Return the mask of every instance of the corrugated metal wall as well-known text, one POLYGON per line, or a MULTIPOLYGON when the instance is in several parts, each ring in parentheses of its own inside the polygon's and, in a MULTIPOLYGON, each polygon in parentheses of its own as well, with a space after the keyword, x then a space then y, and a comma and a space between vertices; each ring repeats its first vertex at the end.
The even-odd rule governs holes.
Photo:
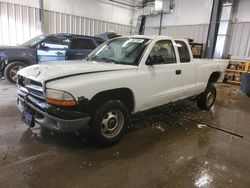
MULTIPOLYGON (((240 23, 236 23, 232 24, 232 28, 231 30, 229 46, 228 45, 230 55, 235 58, 250 58, 250 22, 242 22, 240 23)), ((195 42, 206 44, 207 37, 208 31, 208 25, 188 25, 186 26, 172 26, 164 27, 162 30, 162 35, 167 35, 172 36, 178 38, 190 38, 194 39, 195 42)), ((149 27, 145 28, 145 34, 148 35, 158 35, 159 29, 160 28, 156 28, 149 27)))
MULTIPOLYGON (((202 43, 206 43, 208 31, 208 25, 182 25, 180 26, 171 26, 163 27, 162 30, 162 35, 166 35, 175 37, 176 38, 190 38, 194 39, 195 42, 202 43)), ((147 27, 146 29, 145 27, 145 34, 148 35, 158 35, 159 31, 159 28, 151 28, 147 27)))
MULTIPOLYGON (((163 27, 162 30, 162 35, 173 36, 171 37, 180 38, 189 38, 194 39, 194 42, 200 43, 204 43, 203 52, 204 55, 208 32, 209 25, 203 24, 205 25, 191 25, 173 26, 163 27)), ((145 27, 145 34, 148 35, 158 35, 159 31, 159 28, 151 28, 147 27, 146 29, 145 27)))
POLYGON ((229 49, 230 54, 232 57, 245 58, 250 58, 250 22, 244 22, 240 23, 236 23, 232 25, 232 30, 230 46, 230 51, 229 49))
POLYGON ((25 6, 12 4, 1 2, 0 3, 0 45, 11 45, 20 44, 23 42, 40 33, 40 32, 39 9, 25 6))
MULTIPOLYGON (((21 43, 40 33, 40 28, 39 9, 37 8, 30 7, 2 2, 0 2, 0 45, 13 45, 21 43)), ((46 33, 54 33, 63 32, 87 35, 95 35, 107 31, 114 31, 119 33, 122 35, 129 35, 131 30, 131 26, 113 23, 87 18, 71 15, 49 11, 46 10, 44 14, 45 18, 45 29, 46 33)), ((232 25, 231 39, 229 45, 229 52, 234 57, 239 57, 250 58, 250 22, 241 23, 236 23, 232 25)), ((206 44, 208 29, 208 25, 183 25, 181 26, 170 26, 162 28, 162 34, 172 36, 178 38, 192 38, 196 42, 206 44)), ((146 27, 145 30, 145 34, 150 35, 158 35, 158 28, 146 27)))
MULTIPOLYGON (((20 44, 29 39, 40 34, 41 32, 41 26, 39 14, 39 9, 37 8, 30 7, 2 2, 0 0, 0 45, 13 45, 20 44)), ((91 36, 102 33, 108 31, 114 31, 122 35, 129 35, 131 28, 129 25, 124 25, 86 18, 77 16, 71 15, 55 12, 44 10, 45 30, 46 33, 69 33, 87 35, 91 36)))
POLYGON ((69 33, 87 35, 92 36, 108 31, 114 31, 122 35, 129 35, 130 33, 131 27, 127 25, 124 25, 97 20, 82 17, 78 16, 61 13, 44 10, 45 29, 46 33, 69 33))

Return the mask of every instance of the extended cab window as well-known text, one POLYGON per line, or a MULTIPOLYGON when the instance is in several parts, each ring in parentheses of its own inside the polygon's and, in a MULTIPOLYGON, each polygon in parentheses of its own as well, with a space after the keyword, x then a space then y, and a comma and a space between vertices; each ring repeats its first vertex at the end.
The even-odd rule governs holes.
POLYGON ((150 57, 154 64, 169 64, 176 63, 176 57, 173 45, 171 41, 169 40, 163 40, 156 42, 151 52, 150 53, 150 57))
POLYGON ((92 40, 90 39, 83 39, 79 38, 75 38, 73 39, 72 40, 71 49, 95 49, 95 46, 92 40))
POLYGON ((67 37, 61 36, 59 37, 51 37, 46 40, 42 43, 40 47, 44 48, 55 49, 68 49, 70 43, 70 39, 67 37))
POLYGON ((180 58, 180 62, 183 63, 185 63, 190 62, 191 58, 190 59, 190 54, 187 46, 185 42, 181 41, 175 41, 177 45, 178 50, 180 58))

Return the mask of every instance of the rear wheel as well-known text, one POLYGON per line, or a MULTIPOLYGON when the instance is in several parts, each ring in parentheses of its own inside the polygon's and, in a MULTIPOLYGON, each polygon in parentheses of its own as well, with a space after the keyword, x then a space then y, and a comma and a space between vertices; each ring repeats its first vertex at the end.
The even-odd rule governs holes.
POLYGON ((17 81, 17 72, 23 68, 27 66, 28 65, 24 63, 19 61, 15 61, 7 65, 6 69, 5 67, 4 75, 7 80, 11 83, 15 84, 17 81))
POLYGON ((211 108, 213 105, 215 101, 216 97, 216 89, 214 85, 213 84, 209 84, 204 92, 198 96, 197 100, 197 104, 199 108, 203 110, 207 110, 211 108))
POLYGON ((90 124, 90 129, 92 138, 97 145, 102 146, 108 146, 116 144, 119 141, 123 135, 126 129, 128 121, 128 111, 126 106, 120 101, 114 100, 110 100, 102 105, 95 113, 90 124))

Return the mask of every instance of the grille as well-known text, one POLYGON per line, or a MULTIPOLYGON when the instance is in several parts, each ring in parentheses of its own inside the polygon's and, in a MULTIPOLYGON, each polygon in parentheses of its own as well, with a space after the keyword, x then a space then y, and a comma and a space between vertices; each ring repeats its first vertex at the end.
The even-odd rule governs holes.
POLYGON ((45 100, 45 98, 43 90, 43 86, 41 82, 38 82, 28 78, 23 77, 19 75, 18 78, 18 84, 22 87, 23 87, 28 91, 30 95, 34 96, 36 98, 40 99, 45 100))

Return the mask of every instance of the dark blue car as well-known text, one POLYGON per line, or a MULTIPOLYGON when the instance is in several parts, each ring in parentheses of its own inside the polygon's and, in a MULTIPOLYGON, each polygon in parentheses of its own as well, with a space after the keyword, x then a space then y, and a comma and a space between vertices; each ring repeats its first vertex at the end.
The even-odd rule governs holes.
POLYGON ((54 34, 52 35, 41 35, 34 38, 30 40, 19 46, 6 46, 0 47, 0 77, 4 75, 9 82, 14 83, 16 82, 16 76, 17 71, 27 66, 38 63, 49 61, 73 60, 78 59, 83 59, 93 50, 100 44, 104 42, 104 40, 100 38, 87 36, 67 34, 54 34))

